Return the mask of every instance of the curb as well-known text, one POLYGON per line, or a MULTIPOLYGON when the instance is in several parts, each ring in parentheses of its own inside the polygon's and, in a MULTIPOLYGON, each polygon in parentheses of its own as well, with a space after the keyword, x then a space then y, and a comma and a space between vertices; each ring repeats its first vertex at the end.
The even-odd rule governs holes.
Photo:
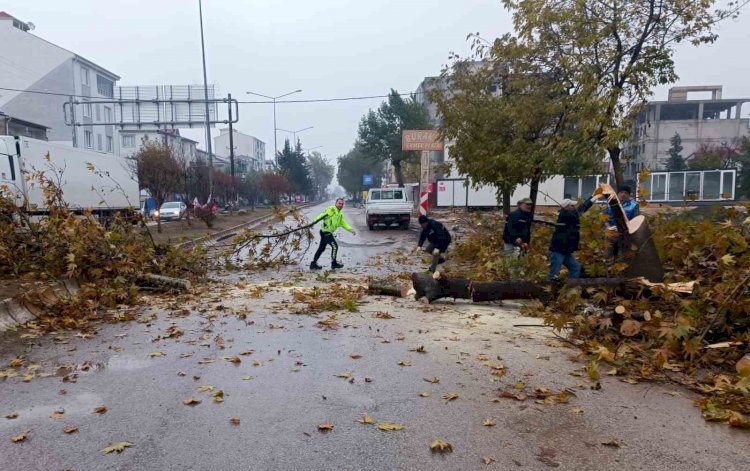
POLYGON ((30 290, 23 294, 0 301, 0 333, 9 329, 26 323, 38 318, 42 313, 44 306, 50 306, 61 299, 66 298, 77 293, 79 289, 79 283, 75 280, 59 280, 30 290))

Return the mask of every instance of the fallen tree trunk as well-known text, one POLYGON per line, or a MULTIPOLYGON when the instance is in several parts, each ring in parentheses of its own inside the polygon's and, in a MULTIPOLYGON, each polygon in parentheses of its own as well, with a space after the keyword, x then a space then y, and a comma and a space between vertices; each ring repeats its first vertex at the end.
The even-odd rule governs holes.
POLYGON ((461 278, 451 278, 441 277, 437 279, 430 275, 419 273, 412 273, 412 281, 416 299, 426 298, 429 303, 441 298, 470 299, 475 302, 518 299, 538 299, 546 303, 560 287, 577 287, 586 288, 591 287, 616 289, 629 296, 633 296, 650 291, 652 286, 668 287, 671 285, 661 285, 645 284, 641 278, 588 278, 572 279, 561 282, 541 282, 537 283, 523 280, 518 280, 483 282, 474 282, 461 278))
POLYGON ((407 281, 388 279, 376 279, 369 282, 368 287, 368 294, 375 295, 382 295, 398 297, 406 297, 412 288, 412 283, 407 281))

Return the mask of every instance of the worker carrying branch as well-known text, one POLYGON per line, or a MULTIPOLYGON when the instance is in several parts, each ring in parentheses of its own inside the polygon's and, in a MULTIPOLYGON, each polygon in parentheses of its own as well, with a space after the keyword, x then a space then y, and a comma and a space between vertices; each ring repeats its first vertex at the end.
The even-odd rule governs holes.
POLYGON ((323 220, 323 224, 320 230, 321 241, 319 246, 310 265, 310 270, 318 270, 323 268, 317 262, 324 251, 327 245, 331 245, 332 253, 332 258, 331 269, 343 268, 344 265, 337 261, 338 246, 333 233, 340 227, 341 227, 356 236, 356 231, 350 226, 344 218, 342 210, 344 206, 344 202, 343 198, 339 198, 334 205, 330 206, 315 218, 313 225, 323 220))
POLYGON ((443 224, 438 221, 431 219, 424 215, 420 215, 418 220, 422 229, 419 240, 417 251, 424 250, 434 256, 429 271, 434 272, 439 264, 445 262, 444 255, 452 239, 450 234, 443 224), (424 249, 422 247, 425 241, 429 241, 428 246, 424 249))

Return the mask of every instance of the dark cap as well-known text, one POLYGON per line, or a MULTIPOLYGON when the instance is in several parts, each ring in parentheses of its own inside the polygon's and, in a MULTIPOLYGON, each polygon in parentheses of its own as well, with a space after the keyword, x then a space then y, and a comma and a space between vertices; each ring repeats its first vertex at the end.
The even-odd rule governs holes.
POLYGON ((424 215, 420 215, 418 219, 418 221, 420 224, 428 222, 428 217, 424 215))
POLYGON ((632 194, 632 190, 630 186, 626 185, 619 185, 617 191, 619 192, 627 192, 628 194, 632 194))
POLYGON ((529 198, 524 198, 520 200, 519 200, 517 204, 519 205, 522 204, 533 204, 533 201, 529 198))

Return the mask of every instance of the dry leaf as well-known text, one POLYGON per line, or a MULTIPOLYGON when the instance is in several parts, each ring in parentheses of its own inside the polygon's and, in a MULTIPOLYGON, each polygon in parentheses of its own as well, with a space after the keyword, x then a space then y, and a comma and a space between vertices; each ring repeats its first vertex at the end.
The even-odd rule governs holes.
POLYGON ((164 353, 159 351, 155 351, 150 353, 149 356, 153 358, 156 357, 161 357, 165 355, 164 353))
POLYGON ((197 392, 202 393, 212 391, 214 390, 214 386, 212 385, 203 385, 198 388, 197 387, 197 392))
POLYGON ((620 448, 621 444, 619 440, 615 438, 610 438, 608 441, 600 443, 605 446, 620 448))
POLYGON ((49 416, 54 420, 58 420, 64 417, 64 411, 55 411, 49 416))
POLYGON ((9 366, 13 368, 21 367, 23 365, 24 361, 22 358, 17 357, 10 361, 9 366))
POLYGON ((358 354, 350 354, 349 357, 353 359, 358 359, 362 358, 362 355, 358 354))
POLYGON ((425 349, 424 345, 420 345, 414 348, 408 350, 410 351, 413 352, 423 353, 427 353, 426 349, 425 349))
POLYGON ((6 419, 14 419, 18 417, 18 413, 16 412, 12 412, 6 415, 5 416, 6 419))
POLYGON ((459 396, 458 394, 453 392, 449 392, 443 396, 443 399, 445 399, 447 403, 448 402, 452 401, 460 397, 459 396))
POLYGON ((252 365, 255 367, 258 367, 262 365, 262 362, 257 360, 255 360, 252 365))
POLYGON ((620 331, 623 336, 630 337, 637 335, 641 330, 641 324, 637 320, 627 319, 623 321, 621 326, 620 331))
POLYGON ((107 406, 99 406, 94 409, 94 413, 101 414, 103 414, 107 412, 107 406))
POLYGON ((491 464, 492 462, 497 461, 496 457, 493 455, 489 455, 487 456, 483 456, 482 459, 483 463, 487 465, 491 464))
POLYGON ((421 392, 417 395, 419 395, 419 397, 430 397, 431 395, 431 393, 429 392, 421 392))
POLYGON ((352 373, 350 372, 345 372, 341 373, 334 375, 339 378, 348 379, 352 376, 352 373))
POLYGON ((521 392, 515 393, 508 391, 502 390, 500 394, 501 394, 501 397, 506 398, 511 398, 515 399, 519 401, 524 401, 527 399, 527 395, 525 393, 521 392))
POLYGON ((78 428, 75 426, 68 426, 63 430, 65 434, 70 434, 78 432, 78 428))
POLYGON ((401 430, 405 427, 404 426, 398 423, 384 422, 380 422, 377 424, 377 428, 382 431, 397 431, 401 430))
POLYGON ((191 406, 193 406, 197 405, 201 403, 201 401, 191 397, 192 398, 190 398, 183 400, 183 404, 191 406))
POLYGON ((579 414, 583 413, 583 409, 579 408, 572 408, 568 411, 574 414, 579 414))
POLYGON ((222 359, 229 362, 234 364, 238 364, 241 363, 241 360, 239 356, 235 355, 235 356, 228 357, 226 356, 222 356, 221 359, 222 359))
POLYGON ((431 378, 423 378, 423 380, 429 383, 436 384, 440 382, 440 379, 437 377, 435 376, 431 378))
POLYGON ((441 440, 434 440, 430 445, 431 452, 448 453, 453 451, 452 445, 448 442, 441 440))
POLYGON ((232 417, 231 419, 230 417, 230 423, 233 425, 240 425, 240 419, 236 417, 232 417))
POLYGON ((411 361, 406 360, 402 360, 400 361, 399 361, 398 365, 403 366, 411 366, 411 361))
POLYGON ((374 421, 370 415, 366 412, 365 412, 360 419, 355 422, 357 422, 361 424, 374 424, 374 421))
POLYGON ((30 432, 31 431, 26 431, 18 435, 11 437, 11 442, 16 443, 22 442, 26 440, 30 432))
POLYGON ((108 454, 114 452, 118 453, 122 453, 123 452, 125 448, 132 447, 133 445, 132 443, 124 441, 125 442, 120 442, 105 448, 101 450, 104 454, 108 454))
POLYGON ((482 425, 487 427, 491 427, 496 425, 496 423, 489 419, 486 419, 482 424, 482 425))
POLYGON ((520 390, 524 389, 525 385, 526 384, 522 381, 518 381, 514 386, 515 389, 520 390))
POLYGON ((248 381, 253 379, 253 377, 251 376, 245 376, 242 378, 244 381, 248 381))
POLYGON ((325 422, 323 423, 318 425, 318 430, 322 432, 333 430, 334 426, 335 425, 330 422, 325 422))
POLYGON ((215 403, 220 403, 224 402, 224 393, 223 389, 220 389, 215 391, 212 395, 213 398, 215 403))

